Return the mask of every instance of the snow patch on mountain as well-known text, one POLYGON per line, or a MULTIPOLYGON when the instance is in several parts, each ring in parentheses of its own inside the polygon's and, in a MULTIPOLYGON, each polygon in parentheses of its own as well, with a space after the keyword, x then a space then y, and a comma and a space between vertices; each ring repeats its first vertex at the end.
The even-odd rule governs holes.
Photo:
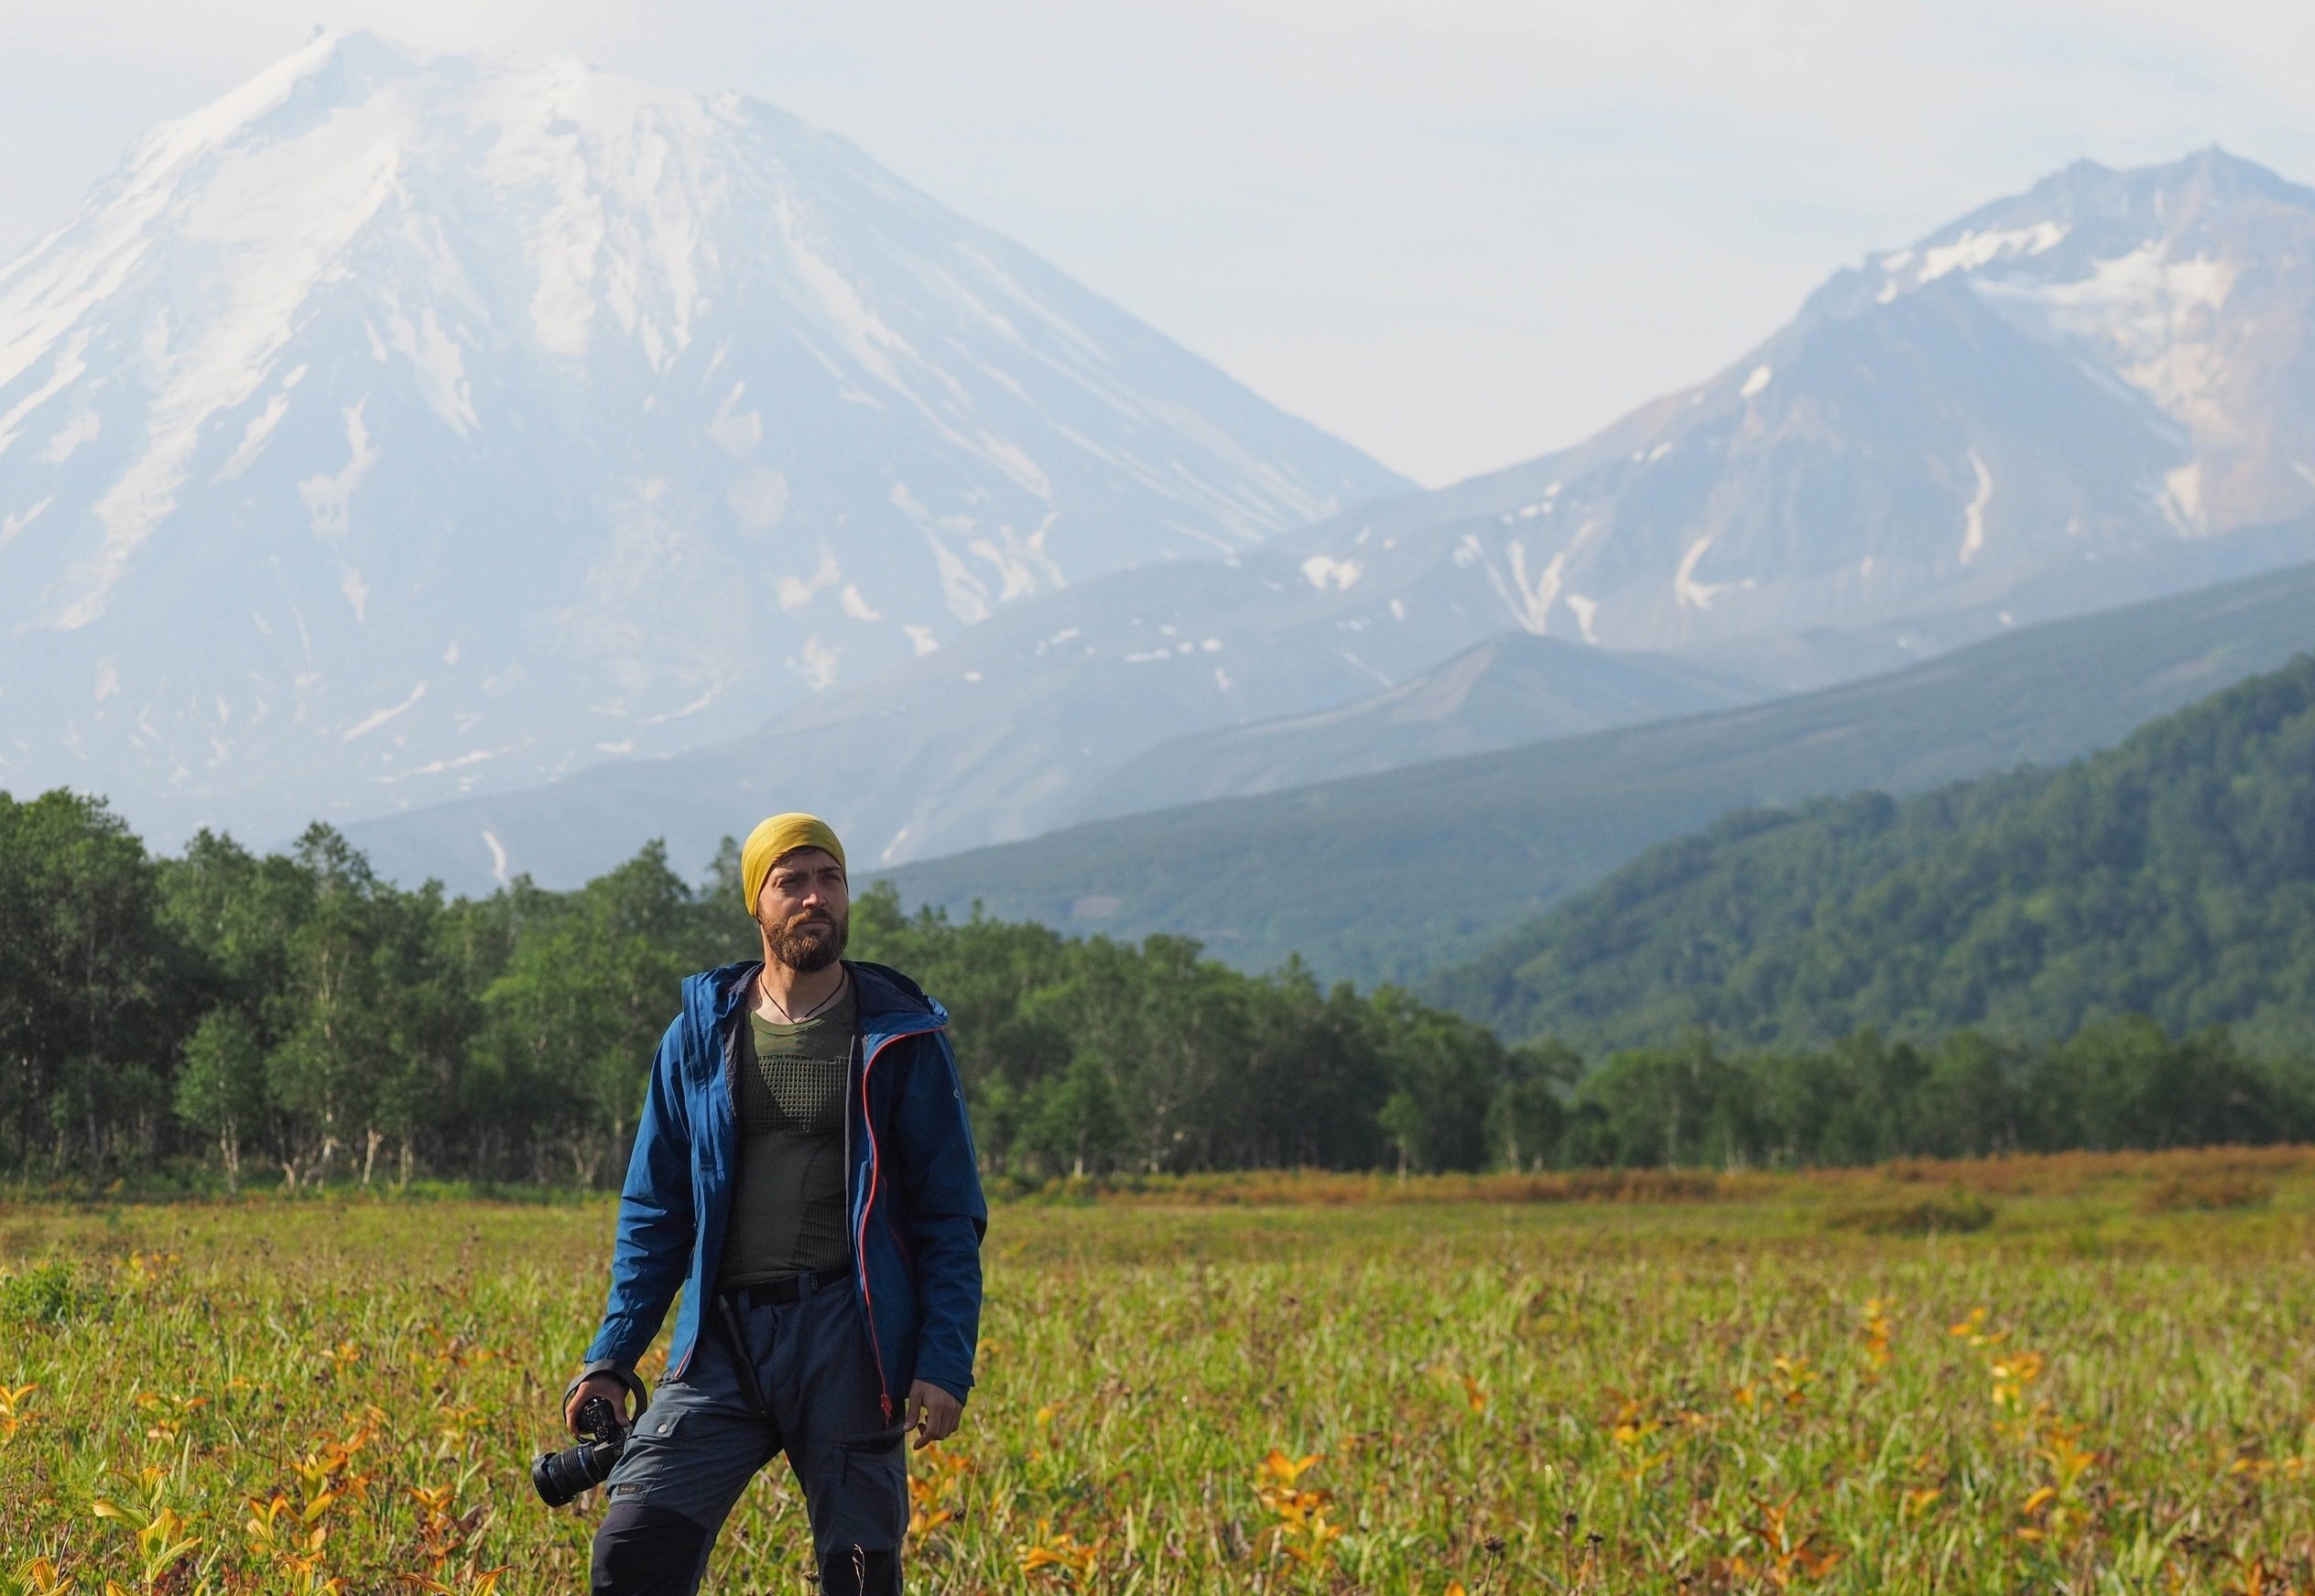
POLYGON ((310 526, 316 536, 326 540, 342 540, 350 532, 350 507, 353 492, 380 457, 363 419, 367 400, 344 408, 344 438, 348 458, 335 473, 308 477, 297 483, 297 492, 309 516, 310 526))
POLYGON ((2203 504, 2202 472, 2200 462, 2190 462, 2165 474, 2159 502, 2174 526, 2183 534, 2196 537, 2208 530, 2203 504))
MULTIPOLYGON (((1952 243, 1922 250, 1914 280, 1917 285, 1929 283, 1955 271, 1970 271, 2008 257, 2041 255, 2057 247, 2065 238, 2068 229, 2051 222, 2042 222, 2012 231, 1967 232, 1952 243)), ((1910 263, 1914 254, 1908 251, 1897 257, 1910 263)))
POLYGON ((375 711, 342 732, 339 739, 344 743, 353 743, 398 718, 418 705, 425 698, 429 684, 421 681, 398 703, 375 711))
POLYGON ((1723 584, 1711 584, 1696 581, 1693 572, 1712 548, 1715 538, 1707 534, 1693 540, 1683 556, 1673 581, 1674 590, 1679 605, 1709 611, 1715 594, 1722 591, 1723 584))
POLYGON ((1959 554, 1961 563, 1966 566, 1973 563, 1984 547, 1984 512, 1993 494, 1993 479, 1985 464, 1976 450, 1971 449, 1966 455, 1975 477, 1975 490, 1965 509, 1964 532, 1959 554))
POLYGON ((54 501, 54 495, 49 495, 41 499, 24 511, 0 517, 0 548, 4 548, 45 512, 54 501))
POLYGON ((101 431, 101 419, 93 410, 82 410, 53 435, 38 457, 42 463, 60 466, 67 462, 82 445, 93 440, 101 431))
POLYGON ((2239 268, 2228 262, 2199 255, 2181 259, 2168 258, 2162 244, 2151 243, 2119 257, 2092 261, 2087 275, 2068 282, 1986 281, 1978 291, 2016 316, 2038 322, 2051 336, 2096 348, 2123 379, 2146 392, 2168 413, 2188 418, 2201 407, 2223 369, 2224 352, 2212 348, 2205 331, 2226 304, 2239 268))

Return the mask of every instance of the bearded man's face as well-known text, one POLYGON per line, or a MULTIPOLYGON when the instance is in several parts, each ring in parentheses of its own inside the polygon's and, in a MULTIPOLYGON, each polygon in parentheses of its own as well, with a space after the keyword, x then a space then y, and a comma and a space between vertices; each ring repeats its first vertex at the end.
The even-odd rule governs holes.
POLYGON ((844 871, 832 856, 819 849, 802 849, 779 860, 769 874, 758 900, 756 917, 774 961, 800 973, 826 969, 842 956, 848 939, 849 897, 844 871))

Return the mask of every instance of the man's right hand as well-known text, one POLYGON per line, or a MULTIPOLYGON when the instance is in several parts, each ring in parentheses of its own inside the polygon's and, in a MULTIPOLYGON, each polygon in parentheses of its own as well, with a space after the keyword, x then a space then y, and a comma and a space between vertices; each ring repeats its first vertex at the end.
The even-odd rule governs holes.
POLYGON ((579 1434, 578 1424, 579 1415, 584 1404, 594 1397, 602 1397, 610 1401, 625 1424, 631 1426, 634 1420, 632 1394, 626 1384, 613 1373, 599 1373, 586 1377, 572 1391, 566 1406, 566 1423, 575 1437, 579 1434))

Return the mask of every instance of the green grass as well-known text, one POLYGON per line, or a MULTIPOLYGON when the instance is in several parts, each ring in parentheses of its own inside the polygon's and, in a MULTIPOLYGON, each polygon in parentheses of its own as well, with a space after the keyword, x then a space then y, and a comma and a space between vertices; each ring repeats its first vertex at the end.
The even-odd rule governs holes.
MULTIPOLYGON (((991 1237, 983 1383, 941 1466, 918 1465, 913 1588, 932 1591, 1521 1592, 1560 1591, 2223 1591, 2310 1576, 2315 1298, 2315 1179, 2294 1155, 2056 1160, 1813 1178, 1720 1179, 1701 1201, 1342 1201, 1340 1185, 1266 1206, 1168 1206, 1142 1189, 1122 1200, 999 1208, 991 1237), (1875 1234, 1838 1227, 1842 1213, 1939 1197, 1960 1181, 1993 1206, 1992 1222, 1970 1233, 1875 1234), (2166 1180, 2258 1180, 2261 1203, 2205 1209, 2147 1200, 2166 1180)), ((0 1228, 0 1591, 103 1592, 435 1589, 523 1592, 581 1588, 592 1512, 544 1510, 524 1477, 601 1302, 612 1208, 321 1200, 94 1209, 12 1207, 0 1228)), ((777 1466, 760 1479, 723 1537, 712 1589, 804 1592, 810 1557, 797 1494, 777 1466)))

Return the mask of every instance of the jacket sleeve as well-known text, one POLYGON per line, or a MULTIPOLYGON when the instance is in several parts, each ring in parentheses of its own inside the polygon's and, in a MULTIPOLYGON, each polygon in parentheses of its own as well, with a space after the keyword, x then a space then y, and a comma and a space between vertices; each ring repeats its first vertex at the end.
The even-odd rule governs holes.
POLYGON ((695 1236, 690 1133, 680 1077, 682 1018, 679 1017, 663 1037, 657 1055, 623 1189, 607 1304, 602 1324, 585 1356, 588 1363, 631 1368, 649 1346, 686 1275, 695 1236))
POLYGON ((906 1225, 914 1254, 920 1322, 915 1373, 963 1401, 972 1385, 982 1294, 980 1244, 986 1229, 987 1212, 956 1063, 945 1034, 933 1033, 908 1071, 895 1119, 904 1149, 899 1170, 906 1225))

